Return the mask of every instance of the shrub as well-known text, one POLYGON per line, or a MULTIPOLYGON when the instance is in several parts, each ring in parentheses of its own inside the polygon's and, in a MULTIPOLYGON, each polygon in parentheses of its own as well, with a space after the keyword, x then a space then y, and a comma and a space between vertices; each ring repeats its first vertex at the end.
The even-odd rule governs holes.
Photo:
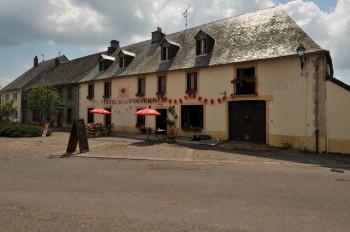
POLYGON ((42 135, 42 130, 43 130, 40 126, 34 125, 27 125, 15 123, 0 123, 0 137, 38 137, 42 135))

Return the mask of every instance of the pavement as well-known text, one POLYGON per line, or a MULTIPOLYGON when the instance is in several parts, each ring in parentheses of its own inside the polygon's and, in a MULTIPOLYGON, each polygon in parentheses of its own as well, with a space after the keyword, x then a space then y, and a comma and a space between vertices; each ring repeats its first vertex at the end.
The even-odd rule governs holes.
POLYGON ((68 141, 68 133, 56 133, 50 138, 24 138, 18 139, 0 138, 0 232, 25 231, 128 231, 153 232, 157 231, 178 232, 192 231, 196 232, 269 231, 350 231, 350 203, 349 199, 350 185, 350 173, 348 156, 322 155, 284 151, 263 146, 247 149, 247 144, 229 144, 224 147, 215 147, 196 144, 178 144, 145 143, 139 139, 125 138, 95 138, 89 140, 90 153, 80 154, 91 158, 73 156, 62 158, 68 141), (156 158, 165 156, 164 160, 151 160, 156 158))

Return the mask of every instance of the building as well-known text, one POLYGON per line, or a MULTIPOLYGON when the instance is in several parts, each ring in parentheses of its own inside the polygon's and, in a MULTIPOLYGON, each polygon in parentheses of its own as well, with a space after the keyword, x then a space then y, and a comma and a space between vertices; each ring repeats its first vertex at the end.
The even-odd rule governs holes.
POLYGON ((292 19, 284 10, 278 7, 266 9, 221 20, 168 35, 164 34, 160 28, 153 32, 150 40, 124 47, 118 47, 112 54, 100 56, 99 65, 90 73, 80 80, 79 93, 79 116, 89 123, 98 122, 114 125, 114 130, 118 131, 137 132, 139 124, 145 124, 145 119, 132 115, 138 109, 149 107, 156 109, 161 113, 160 117, 146 119, 152 128, 166 128, 167 108, 174 105, 179 117, 177 121, 178 135, 191 136, 195 134, 208 134, 221 139, 235 140, 268 144, 275 146, 322 152, 335 152, 350 153, 350 110, 349 103, 350 97, 349 86, 336 80, 333 76, 332 61, 328 51, 324 50, 309 37, 292 19), (93 108, 105 108, 112 112, 111 116, 94 115, 88 112, 93 108))
POLYGON ((68 60, 65 56, 61 56, 57 58, 41 62, 40 63, 36 55, 33 60, 33 67, 28 70, 6 86, 1 89, 1 102, 4 102, 12 100, 14 101, 14 105, 17 110, 16 117, 12 120, 24 123, 28 121, 32 121, 33 118, 36 119, 36 116, 29 112, 26 106, 26 101, 25 97, 27 93, 31 86, 38 82, 41 78, 48 75, 56 69, 60 63, 68 62, 68 60))
POLYGON ((94 69, 98 63, 98 58, 101 53, 98 53, 68 61, 60 64, 56 69, 47 75, 42 76, 31 88, 37 86, 42 85, 54 87, 59 95, 62 102, 62 105, 55 117, 51 118, 51 125, 60 128, 66 128, 71 127, 73 121, 79 118, 79 113, 78 111, 79 107, 79 92, 78 81, 84 77, 94 69))

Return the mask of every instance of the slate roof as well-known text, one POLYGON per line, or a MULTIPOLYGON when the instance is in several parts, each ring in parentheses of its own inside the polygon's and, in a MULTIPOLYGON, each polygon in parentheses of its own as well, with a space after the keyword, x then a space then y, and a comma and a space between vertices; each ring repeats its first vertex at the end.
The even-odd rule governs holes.
MULTIPOLYGON (((33 67, 25 72, 2 89, 0 90, 3 92, 17 90, 21 89, 25 89, 34 84, 42 78, 48 75, 55 70, 55 60, 56 58, 39 63, 37 68, 33 67)), ((63 55, 59 57, 59 62, 63 63, 68 61, 67 57, 63 55)))
MULTIPOLYGON (((121 76, 134 75, 189 68, 220 65, 248 61, 272 58, 284 56, 295 55, 297 46, 302 43, 306 49, 306 53, 322 51, 324 50, 310 38, 281 7, 273 7, 250 13, 228 18, 192 28, 179 32, 167 35, 165 37, 181 46, 174 59, 167 62, 161 62, 161 55, 159 43, 152 44, 150 40, 124 47, 122 49, 137 54, 128 67, 121 69, 118 68, 118 58, 106 71, 100 72, 97 67, 88 75, 79 82, 104 79, 114 76, 121 76), (195 41, 194 37, 201 29, 210 36, 215 39, 215 44, 212 52, 207 56, 196 57, 195 41)), ((114 55, 118 54, 119 48, 114 55)))
POLYGON ((97 53, 90 55, 84 57, 78 58, 65 63, 60 64, 53 72, 45 76, 38 81, 35 85, 42 85, 40 84, 51 86, 71 84, 78 83, 78 81, 88 74, 93 69, 99 64, 98 57, 104 53, 97 53))

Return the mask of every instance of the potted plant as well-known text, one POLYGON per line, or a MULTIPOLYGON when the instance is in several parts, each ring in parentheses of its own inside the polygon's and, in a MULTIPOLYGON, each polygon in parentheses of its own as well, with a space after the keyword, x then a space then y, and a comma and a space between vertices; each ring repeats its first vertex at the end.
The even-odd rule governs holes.
POLYGON ((176 120, 177 122, 178 115, 177 117, 175 106, 169 106, 168 111, 168 117, 166 122, 167 124, 168 129, 167 130, 167 135, 169 139, 174 141, 177 135, 176 120))

